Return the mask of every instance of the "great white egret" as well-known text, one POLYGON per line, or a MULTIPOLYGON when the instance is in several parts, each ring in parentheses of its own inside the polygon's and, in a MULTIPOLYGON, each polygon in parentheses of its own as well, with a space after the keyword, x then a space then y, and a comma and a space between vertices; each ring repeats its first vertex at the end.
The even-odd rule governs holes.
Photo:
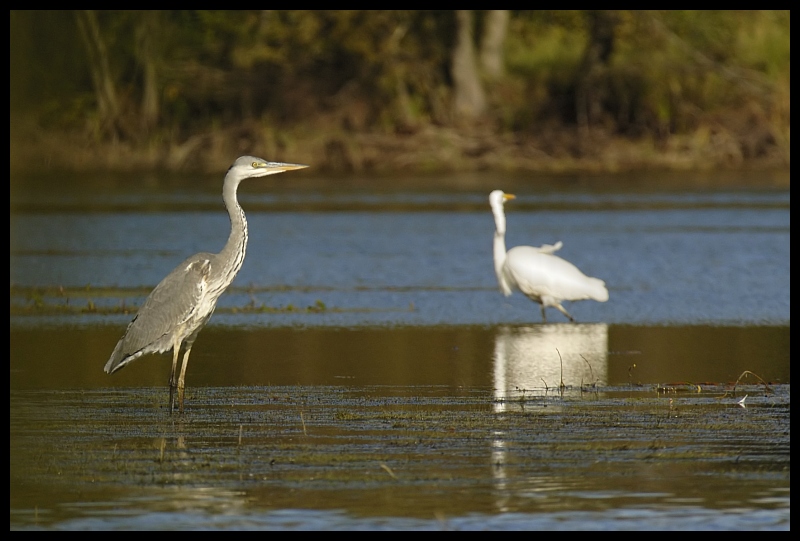
POLYGON ((105 373, 113 373, 143 355, 173 350, 172 370, 169 382, 171 411, 175 410, 176 392, 180 411, 183 412, 185 377, 190 352, 194 341, 213 313, 218 299, 236 276, 244 261, 248 237, 247 224, 244 212, 237 200, 237 190, 241 181, 248 178, 259 177, 305 168, 306 165, 273 162, 250 156, 242 156, 237 159, 228 170, 223 183, 223 200, 231 221, 231 232, 220 254, 199 253, 189 257, 165 277, 149 295, 117 344, 104 368, 105 373), (184 350, 180 374, 176 374, 179 351, 183 344, 184 350))
POLYGON ((532 300, 540 304, 542 319, 546 322, 545 307, 555 307, 571 321, 576 321, 562 306, 560 302, 591 299, 601 302, 606 302, 610 296, 603 280, 587 276, 571 263, 553 254, 563 246, 561 240, 554 245, 544 245, 540 247, 518 246, 507 251, 505 244, 506 220, 504 210, 504 203, 516 197, 512 194, 507 194, 500 190, 495 190, 490 193, 489 200, 494 217, 496 228, 493 247, 495 271, 500 289, 505 296, 511 296, 513 289, 517 289, 532 300))

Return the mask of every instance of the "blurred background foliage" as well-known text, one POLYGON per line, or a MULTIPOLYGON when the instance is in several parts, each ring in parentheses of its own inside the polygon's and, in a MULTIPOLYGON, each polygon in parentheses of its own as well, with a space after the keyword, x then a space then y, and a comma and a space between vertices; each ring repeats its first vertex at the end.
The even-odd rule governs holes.
POLYGON ((790 11, 282 11, 10 11, 11 168, 55 161, 74 169, 190 168, 223 170, 238 154, 251 153, 272 159, 310 163, 321 170, 381 172, 482 169, 560 171, 653 168, 789 167, 790 11))

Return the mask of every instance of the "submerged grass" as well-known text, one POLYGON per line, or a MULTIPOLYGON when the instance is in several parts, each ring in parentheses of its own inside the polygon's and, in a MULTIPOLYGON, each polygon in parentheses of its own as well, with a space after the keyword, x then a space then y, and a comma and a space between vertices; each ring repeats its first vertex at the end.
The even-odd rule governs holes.
MULTIPOLYGON (((435 511, 451 515, 473 512, 497 513, 497 505, 522 513, 553 506, 569 509, 593 508, 600 494, 606 507, 640 495, 637 504, 663 505, 676 498, 689 498, 706 507, 787 506, 790 471, 790 386, 739 385, 736 390, 752 398, 744 408, 726 393, 728 386, 709 386, 698 392, 666 396, 655 387, 613 387, 588 395, 576 390, 515 400, 495 400, 489 388, 456 393, 423 387, 347 387, 193 388, 186 414, 174 415, 160 405, 163 389, 100 390, 89 392, 11 392, 11 509, 51 509, 76 500, 115 501, 115 506, 158 509, 175 504, 170 492, 151 492, 167 488, 243 494, 248 508, 324 508, 369 509, 371 513, 428 517, 435 511), (787 497, 754 503, 766 487, 787 489, 787 497), (150 491, 148 500, 135 499, 144 490, 150 491), (269 395, 288 399, 263 400, 269 395)), ((37 520, 46 525, 48 514, 39 513, 37 520)))
MULTIPOLYGON (((65 288, 60 286, 26 287, 11 285, 10 290, 10 316, 41 315, 65 315, 96 314, 100 315, 135 314, 140 306, 133 304, 129 304, 127 298, 145 298, 152 289, 143 288, 94 287, 89 285, 82 288, 65 288)), ((278 306, 272 306, 258 302, 252 297, 247 303, 237 306, 218 306, 214 312, 235 314, 276 313, 306 313, 399 312, 414 311, 414 306, 385 308, 353 307, 346 308, 331 306, 319 299, 307 306, 298 306, 292 303, 278 306)), ((287 289, 282 287, 274 290, 283 291, 287 289)), ((252 287, 245 290, 252 294, 252 287)))

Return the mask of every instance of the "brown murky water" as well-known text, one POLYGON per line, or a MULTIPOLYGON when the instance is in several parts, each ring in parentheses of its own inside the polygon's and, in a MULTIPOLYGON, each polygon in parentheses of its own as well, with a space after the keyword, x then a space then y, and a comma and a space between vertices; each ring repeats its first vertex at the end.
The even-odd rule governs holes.
POLYGON ((790 501, 790 385, 788 328, 746 327, 696 329, 554 324, 529 326, 342 329, 238 329, 211 325, 198 340, 189 370, 186 414, 170 414, 166 406, 170 355, 145 357, 111 377, 100 369, 120 330, 114 327, 12 330, 11 337, 11 528, 110 529, 381 529, 653 529, 788 529, 790 501), (546 350, 555 342, 562 344, 556 372, 546 350), (744 369, 759 373, 770 385, 748 375, 733 387, 744 369))
POLYGON ((168 414, 161 404, 165 395, 150 388, 94 391, 12 393, 11 527, 186 529, 216 525, 228 528, 283 527, 279 511, 292 510, 296 528, 329 529, 337 524, 354 529, 379 519, 388 527, 404 527, 404 518, 428 528, 466 528, 465 516, 484 515, 484 528, 502 527, 501 514, 518 514, 520 523, 532 528, 565 512, 585 518, 563 524, 569 528, 647 527, 647 523, 621 519, 617 511, 639 512, 669 529, 684 529, 703 517, 703 528, 789 528, 789 405, 788 386, 780 385, 770 391, 750 386, 727 398, 722 387, 699 392, 680 389, 667 395, 644 389, 537 395, 507 402, 493 401, 491 390, 455 390, 437 387, 284 387, 199 388, 192 393, 192 411, 180 417, 168 414), (323 511, 345 513, 334 522, 323 511), (746 408, 736 404, 747 393, 746 408))

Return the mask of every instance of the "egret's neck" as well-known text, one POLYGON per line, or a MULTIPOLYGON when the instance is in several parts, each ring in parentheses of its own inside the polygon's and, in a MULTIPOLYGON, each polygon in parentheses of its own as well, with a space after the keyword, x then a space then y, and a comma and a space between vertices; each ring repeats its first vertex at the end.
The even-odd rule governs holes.
POLYGON ((231 228, 229 237, 218 259, 223 262, 223 268, 215 269, 219 273, 220 279, 227 282, 225 286, 231 283, 242 266, 245 255, 248 236, 247 223, 244 212, 238 202, 237 196, 238 182, 233 182, 226 179, 223 188, 223 199, 230 218, 231 228))
POLYGON ((496 230, 494 235, 493 248, 494 266, 497 279, 502 292, 507 296, 511 294, 511 289, 503 273, 503 268, 506 258, 506 251, 505 236, 506 222, 502 210, 495 210, 494 215, 496 226, 496 230))
POLYGON ((510 289, 509 289, 503 274, 503 267, 506 257, 506 248, 504 234, 497 230, 494 235, 493 248, 494 264, 496 276, 499 284, 504 293, 510 294, 510 289))

